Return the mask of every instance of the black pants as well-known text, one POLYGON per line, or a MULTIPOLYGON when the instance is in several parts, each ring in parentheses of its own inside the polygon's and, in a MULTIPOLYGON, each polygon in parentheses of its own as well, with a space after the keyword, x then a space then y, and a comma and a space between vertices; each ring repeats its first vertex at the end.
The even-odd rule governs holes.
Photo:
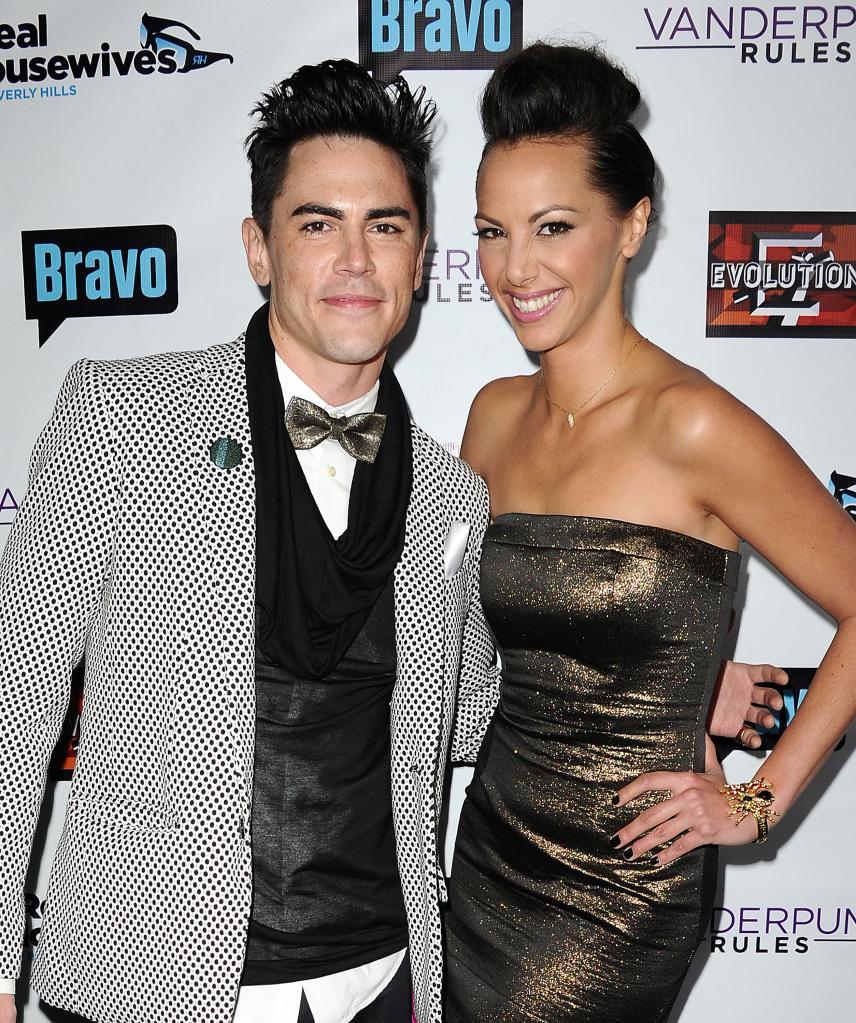
MULTIPOLYGON (((411 1023, 411 984, 409 956, 405 955, 403 962, 390 982, 379 997, 353 1017, 352 1023, 411 1023)), ((51 1006, 41 1001, 40 1009, 52 1023, 91 1023, 85 1018, 51 1006)), ((302 1000, 297 1023, 314 1023, 314 1018, 304 996, 302 1000)))

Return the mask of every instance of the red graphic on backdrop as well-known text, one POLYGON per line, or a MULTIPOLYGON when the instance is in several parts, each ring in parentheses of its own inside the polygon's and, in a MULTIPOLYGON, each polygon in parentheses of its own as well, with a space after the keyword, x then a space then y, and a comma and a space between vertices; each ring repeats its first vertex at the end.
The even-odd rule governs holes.
POLYGON ((708 337, 856 338, 856 213, 780 212, 714 212, 710 212, 706 333, 708 337))

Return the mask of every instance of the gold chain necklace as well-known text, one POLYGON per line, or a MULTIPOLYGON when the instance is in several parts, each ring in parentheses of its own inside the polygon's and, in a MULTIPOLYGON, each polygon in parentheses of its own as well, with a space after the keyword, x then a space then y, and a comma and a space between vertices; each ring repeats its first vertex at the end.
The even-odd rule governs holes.
POLYGON ((567 410, 549 397, 542 369, 541 373, 542 383, 544 387, 544 392, 547 403, 563 412, 566 416, 569 428, 574 428, 576 416, 607 387, 614 378, 621 367, 645 338, 640 335, 636 341, 621 358, 608 376, 588 398, 574 410, 567 410))

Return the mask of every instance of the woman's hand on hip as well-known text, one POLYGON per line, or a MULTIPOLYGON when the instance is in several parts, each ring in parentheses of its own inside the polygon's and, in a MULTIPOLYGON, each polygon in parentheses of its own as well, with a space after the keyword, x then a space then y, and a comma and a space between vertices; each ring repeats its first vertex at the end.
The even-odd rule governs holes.
POLYGON ((655 849, 655 863, 666 864, 703 845, 741 845, 753 842, 758 836, 756 820, 750 815, 735 827, 734 817, 729 817, 730 807, 722 788, 726 780, 717 763, 716 768, 700 772, 654 772, 641 775, 618 791, 616 806, 631 805, 640 795, 667 792, 667 798, 644 811, 611 838, 610 843, 626 860, 636 860, 655 849))

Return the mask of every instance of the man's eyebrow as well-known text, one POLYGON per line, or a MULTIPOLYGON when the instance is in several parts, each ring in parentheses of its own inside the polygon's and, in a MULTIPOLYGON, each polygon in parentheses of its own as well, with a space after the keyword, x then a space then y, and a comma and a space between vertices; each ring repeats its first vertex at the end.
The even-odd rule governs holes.
MULTIPOLYGON (((292 212, 292 217, 309 215, 329 217, 341 221, 345 219, 345 213, 340 209, 316 203, 305 203, 296 207, 292 212)), ((368 209, 364 219, 368 221, 383 219, 397 218, 404 219, 408 221, 412 220, 412 213, 405 207, 395 206, 368 209)))
POLYGON ((372 220, 394 218, 402 218, 408 221, 412 219, 411 213, 407 208, 398 206, 392 206, 390 207, 377 208, 368 210, 365 216, 365 220, 372 220))
POLYGON ((342 211, 334 207, 330 207, 314 203, 304 203, 295 208, 292 213, 292 216, 312 215, 325 216, 339 220, 345 220, 345 215, 342 211))

